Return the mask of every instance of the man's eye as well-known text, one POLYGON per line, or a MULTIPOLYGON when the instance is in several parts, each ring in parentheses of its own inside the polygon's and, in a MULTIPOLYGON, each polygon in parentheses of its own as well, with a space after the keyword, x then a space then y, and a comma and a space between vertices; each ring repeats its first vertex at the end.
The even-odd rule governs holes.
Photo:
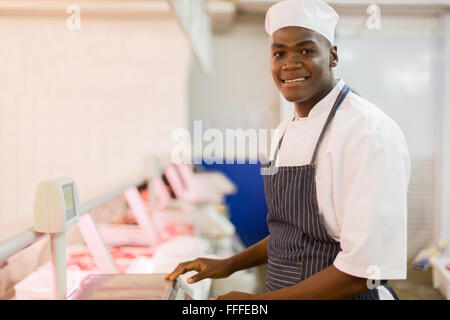
POLYGON ((313 50, 307 49, 303 49, 299 52, 302 54, 308 54, 313 52, 313 50))
POLYGON ((274 52, 273 55, 275 58, 279 58, 283 56, 283 52, 274 52))

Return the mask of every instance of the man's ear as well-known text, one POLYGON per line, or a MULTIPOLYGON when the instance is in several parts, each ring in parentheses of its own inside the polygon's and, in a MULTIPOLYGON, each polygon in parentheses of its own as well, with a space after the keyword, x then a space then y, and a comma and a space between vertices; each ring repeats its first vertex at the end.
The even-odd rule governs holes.
POLYGON ((334 67, 333 68, 337 66, 339 60, 337 52, 337 48, 336 46, 332 46, 331 48, 330 46, 330 67, 334 67))

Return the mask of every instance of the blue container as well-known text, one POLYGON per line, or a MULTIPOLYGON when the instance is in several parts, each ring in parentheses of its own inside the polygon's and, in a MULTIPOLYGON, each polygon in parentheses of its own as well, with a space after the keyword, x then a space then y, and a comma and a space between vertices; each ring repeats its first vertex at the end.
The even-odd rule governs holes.
POLYGON ((269 234, 266 222, 267 209, 264 192, 263 178, 260 172, 260 163, 254 164, 250 164, 248 161, 244 164, 210 164, 202 163, 203 168, 207 171, 220 171, 230 179, 237 186, 237 193, 226 196, 226 203, 229 209, 231 222, 235 225, 238 234, 246 247, 250 246, 266 237, 269 234))

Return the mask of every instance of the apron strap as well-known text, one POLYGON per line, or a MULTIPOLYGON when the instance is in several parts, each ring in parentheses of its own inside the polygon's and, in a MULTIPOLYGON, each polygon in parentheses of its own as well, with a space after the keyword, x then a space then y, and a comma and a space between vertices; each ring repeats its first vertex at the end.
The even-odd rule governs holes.
POLYGON ((337 110, 349 92, 351 88, 347 85, 345 85, 341 90, 330 112, 316 144, 314 152, 310 163, 311 165, 315 165, 317 154, 321 143, 325 135, 327 129, 329 125, 333 119, 335 115, 337 110))
MULTIPOLYGON (((338 108, 341 104, 349 92, 351 88, 346 84, 341 90, 329 114, 325 124, 322 130, 317 143, 316 144, 312 158, 310 164, 314 166, 315 164, 317 153, 319 149, 320 144, 322 141, 329 124, 331 123, 338 108)), ((281 138, 280 139, 276 149, 274 153, 273 164, 274 166, 276 161, 278 153, 282 143, 284 136, 286 132, 287 128, 286 128, 281 138)))
MULTIPOLYGON (((273 166, 275 166, 276 161, 278 153, 282 143, 284 136, 286 132, 287 128, 286 128, 283 133, 283 134, 280 139, 276 148, 275 153, 274 151, 274 156, 272 162, 273 160, 273 166)), ((291 119, 293 120, 296 118, 291 119)))

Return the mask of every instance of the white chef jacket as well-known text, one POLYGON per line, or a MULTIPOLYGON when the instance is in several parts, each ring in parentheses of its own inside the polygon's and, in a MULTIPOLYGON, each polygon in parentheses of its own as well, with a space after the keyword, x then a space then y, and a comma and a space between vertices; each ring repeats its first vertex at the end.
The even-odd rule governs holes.
MULTIPOLYGON (((375 105, 355 94, 350 92, 341 104, 328 128, 320 147, 316 161, 316 186, 319 211, 326 229, 331 237, 340 243, 342 249, 334 260, 334 266, 343 272, 357 277, 381 279, 405 279, 407 267, 407 190, 410 174, 410 161, 406 140, 399 126, 375 105)), ((301 118, 294 112, 277 127, 280 136, 285 133, 275 164, 277 166, 298 166, 310 163, 317 140, 339 92, 346 83, 341 79, 332 91, 312 108, 307 117, 301 118)), ((271 160, 273 158, 278 138, 272 139, 271 160)), ((379 290, 380 297, 390 295, 384 287, 379 290)))

